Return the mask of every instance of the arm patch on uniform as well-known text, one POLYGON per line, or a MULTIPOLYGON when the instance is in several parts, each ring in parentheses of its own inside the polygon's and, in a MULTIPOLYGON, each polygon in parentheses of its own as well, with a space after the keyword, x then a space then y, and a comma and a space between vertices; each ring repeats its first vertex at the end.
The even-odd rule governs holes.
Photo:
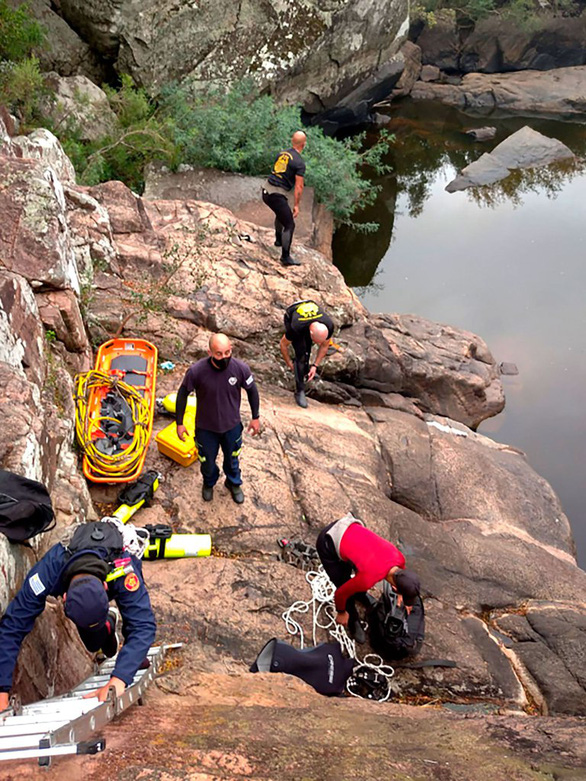
POLYGON ((34 594, 37 596, 44 592, 46 588, 37 572, 34 575, 29 578, 29 584, 34 594))
POLYGON ((251 375, 246 379, 245 384, 247 386, 251 385, 254 381, 253 375, 251 375))

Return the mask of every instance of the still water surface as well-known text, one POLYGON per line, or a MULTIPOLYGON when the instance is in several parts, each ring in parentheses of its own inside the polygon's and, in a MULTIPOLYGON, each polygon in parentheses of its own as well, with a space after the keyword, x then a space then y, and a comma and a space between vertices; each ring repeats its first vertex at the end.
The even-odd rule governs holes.
POLYGON ((390 128, 397 136, 390 157, 394 172, 375 181, 383 187, 376 202, 360 219, 378 221, 382 228, 370 236, 345 229, 337 232, 334 243, 334 260, 369 311, 412 313, 474 332, 486 340, 496 360, 517 363, 519 376, 503 378, 506 397, 506 411, 480 425, 480 432, 524 450, 531 465, 553 485, 572 524, 580 566, 586 569, 586 414, 584 402, 586 383, 586 164, 513 175, 502 185, 450 194, 443 190, 460 168, 525 124, 565 142, 579 157, 586 156, 586 125, 531 118, 474 118, 442 105, 406 102, 393 112, 390 128), (461 130, 488 124, 498 127, 497 138, 486 146, 470 142, 461 130))

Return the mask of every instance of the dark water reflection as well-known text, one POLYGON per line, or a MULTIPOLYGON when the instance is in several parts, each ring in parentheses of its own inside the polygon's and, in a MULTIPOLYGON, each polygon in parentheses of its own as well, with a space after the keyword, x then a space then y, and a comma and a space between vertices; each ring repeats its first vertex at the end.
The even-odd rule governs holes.
POLYGON ((583 501, 586 472, 586 418, 583 402, 586 379, 586 262, 586 174, 583 164, 520 172, 493 187, 448 194, 443 190, 457 171, 524 124, 565 142, 578 156, 586 156, 586 126, 533 118, 474 118, 440 105, 407 103, 394 113, 391 129, 398 137, 392 153, 393 174, 379 180, 383 187, 379 200, 360 219, 379 221, 382 230, 372 236, 346 230, 337 233, 334 245, 334 260, 370 311, 413 313, 475 332, 486 340, 497 360, 517 363, 521 375, 503 379, 508 403, 503 414, 481 425, 481 432, 525 450, 532 466, 554 486, 572 523, 580 564, 586 568, 586 514, 583 501), (461 132, 485 124, 497 126, 497 139, 487 145, 473 144, 461 132))

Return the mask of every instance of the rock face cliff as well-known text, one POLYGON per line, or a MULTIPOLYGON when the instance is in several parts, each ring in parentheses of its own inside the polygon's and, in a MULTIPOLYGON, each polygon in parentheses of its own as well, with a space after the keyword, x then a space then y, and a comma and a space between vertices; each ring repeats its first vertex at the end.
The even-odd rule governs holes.
POLYGON ((136 82, 155 92, 171 81, 189 79, 197 88, 231 84, 249 75, 261 89, 271 89, 283 103, 300 103, 308 113, 317 114, 333 107, 369 79, 376 84, 398 78, 399 73, 389 66, 406 35, 408 24, 408 0, 323 0, 252 2, 178 2, 148 0, 139 4, 130 0, 99 2, 92 0, 62 0, 60 7, 63 18, 104 61, 111 63, 118 72, 131 74, 136 82))
MULTIPOLYGON (((475 433, 471 427, 503 408, 503 397, 495 360, 479 337, 409 315, 370 315, 344 284, 339 272, 317 252, 299 246, 300 268, 282 269, 268 229, 239 221, 223 207, 194 201, 145 201, 115 181, 89 189, 75 186, 56 141, 44 132, 26 141, 4 138, 0 160, 3 223, 0 238, 6 352, 0 364, 4 402, 0 408, 8 441, 3 445, 1 465, 48 481, 58 509, 60 530, 77 516, 91 517, 91 503, 71 449, 72 408, 70 370, 85 369, 90 361, 84 320, 94 345, 114 334, 148 337, 158 345, 161 357, 179 364, 174 372, 159 377, 158 396, 177 388, 189 362, 205 354, 209 333, 222 330, 232 338, 235 354, 252 364, 261 389, 262 437, 246 440, 242 458, 246 502, 237 507, 221 486, 211 504, 200 502, 201 479, 195 466, 185 470, 150 447, 146 465, 165 475, 152 507, 141 510, 135 521, 212 533, 216 554, 209 559, 145 562, 144 571, 157 617, 160 642, 185 642, 179 664, 166 675, 152 707, 159 734, 176 735, 178 713, 185 719, 204 693, 249 705, 247 668, 268 638, 286 636, 281 614, 292 602, 310 595, 302 572, 276 559, 278 537, 313 541, 322 526, 350 510, 376 532, 399 543, 423 582, 428 628, 422 658, 450 658, 457 668, 397 669, 393 684, 394 698, 482 703, 523 713, 586 715, 584 660, 586 629, 586 574, 577 568, 569 523, 551 487, 532 470, 522 453, 475 433), (329 356, 306 411, 293 405, 291 380, 277 354, 284 308, 293 300, 314 297, 331 312, 340 330, 335 339, 342 349, 329 356), (63 380, 61 395, 41 401, 53 366, 63 380), (49 345, 40 323, 52 333, 49 345)), ((252 727, 228 707, 228 711, 208 710, 197 730, 207 759, 223 719, 234 720, 231 733, 235 742, 252 727)), ((68 658, 85 657, 62 623, 52 636, 35 639, 39 655, 59 646, 68 658)), ((29 562, 0 539, 14 589, 29 562)), ((233 777, 289 778, 293 770, 263 774, 257 756, 246 771, 238 764, 233 777)), ((91 486, 93 502, 115 503, 116 489, 91 486)), ((263 701, 263 683, 255 681, 258 707, 272 707, 287 684, 263 701)), ((331 706, 349 729, 356 712, 348 702, 331 706)), ((63 684, 47 669, 46 688, 22 689, 29 697, 63 684)), ((292 710, 266 710, 265 717, 284 722, 292 720, 292 710)), ((507 757, 502 758, 508 773, 491 779, 516 777, 507 757)), ((522 779, 543 779, 526 765, 522 779)), ((147 751, 136 732, 130 743, 147 751)), ((117 767, 108 777, 122 778, 126 771, 117 767)), ((149 779, 159 771, 149 758, 149 779)), ((172 777, 191 777, 185 767, 172 777)), ((391 758, 388 771, 402 768, 391 758)))

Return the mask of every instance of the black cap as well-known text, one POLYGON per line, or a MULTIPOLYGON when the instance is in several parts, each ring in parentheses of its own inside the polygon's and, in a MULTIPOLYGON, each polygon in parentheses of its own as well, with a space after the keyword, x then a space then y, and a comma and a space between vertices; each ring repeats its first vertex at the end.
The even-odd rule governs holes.
POLYGON ((108 617, 109 599, 103 583, 100 579, 92 575, 85 575, 73 579, 68 589, 65 604, 65 615, 79 627, 83 629, 98 630, 104 626, 108 617))
POLYGON ((401 594, 405 605, 412 606, 415 602, 420 593, 420 580, 417 574, 411 570, 401 569, 396 572, 394 576, 397 592, 401 594))

